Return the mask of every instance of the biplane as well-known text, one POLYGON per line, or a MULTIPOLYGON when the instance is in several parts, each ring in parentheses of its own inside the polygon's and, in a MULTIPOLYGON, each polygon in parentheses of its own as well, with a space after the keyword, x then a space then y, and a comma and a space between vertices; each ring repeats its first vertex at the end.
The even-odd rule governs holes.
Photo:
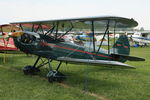
POLYGON ((128 60, 133 61, 144 61, 145 59, 137 57, 129 56, 130 52, 130 48, 128 39, 126 35, 124 35, 120 36, 117 40, 114 40, 115 44, 111 47, 110 48, 109 36, 109 32, 110 30, 114 30, 114 35, 117 28, 128 28, 135 27, 139 24, 133 19, 126 18, 122 17, 108 16, 103 16, 101 17, 93 17, 81 18, 65 19, 53 20, 39 21, 19 22, 10 23, 12 24, 19 25, 22 30, 21 32, 15 32, 11 35, 14 39, 15 45, 22 51, 29 54, 33 54, 38 56, 37 59, 33 65, 25 66, 23 69, 24 74, 31 75, 35 74, 40 71, 40 68, 45 65, 48 64, 50 70, 49 71, 47 75, 49 83, 50 82, 57 81, 59 82, 64 80, 65 76, 64 74, 59 71, 59 69, 62 63, 84 64, 86 65, 88 64, 96 66, 107 65, 113 67, 119 66, 121 67, 130 68, 134 68, 136 67, 123 63, 128 60), (90 39, 91 43, 89 47, 78 44, 73 43, 68 41, 65 41, 64 36, 70 34, 74 34, 78 31, 83 31, 81 30, 91 32, 92 36, 90 39), (103 49, 102 46, 103 41, 100 42, 99 46, 95 46, 94 35, 95 35, 95 31, 98 31, 98 29, 104 29, 103 40, 106 36, 108 39, 108 44, 107 49, 103 49), (54 70, 50 63, 54 60, 59 61, 59 63, 56 69, 54 70), (31 29, 26 29, 24 25, 25 25, 28 24, 32 25, 31 29), (44 29, 43 26, 46 26, 50 28, 48 29, 44 29), (42 60, 43 61, 39 64, 38 64, 40 60, 42 60), (42 58, 46 58, 46 60, 43 60, 42 59, 42 58))
POLYGON ((17 30, 20 28, 17 28, 17 27, 10 24, 2 24, 4 25, 0 25, 0 52, 2 53, 6 52, 5 53, 9 51, 14 51, 18 50, 15 45, 13 40, 14 39, 8 36, 10 35, 12 30, 11 29, 13 26, 13 29, 17 30))

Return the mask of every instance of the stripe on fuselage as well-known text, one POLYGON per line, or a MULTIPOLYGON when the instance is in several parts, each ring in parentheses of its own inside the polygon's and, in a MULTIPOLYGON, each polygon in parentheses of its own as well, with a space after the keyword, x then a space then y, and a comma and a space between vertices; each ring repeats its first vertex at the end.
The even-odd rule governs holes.
POLYGON ((85 51, 71 48, 59 46, 54 44, 43 42, 41 42, 40 45, 45 46, 49 46, 59 48, 73 51, 78 52, 85 53, 98 56, 107 58, 112 59, 114 59, 112 57, 103 55, 102 54, 98 54, 85 51))

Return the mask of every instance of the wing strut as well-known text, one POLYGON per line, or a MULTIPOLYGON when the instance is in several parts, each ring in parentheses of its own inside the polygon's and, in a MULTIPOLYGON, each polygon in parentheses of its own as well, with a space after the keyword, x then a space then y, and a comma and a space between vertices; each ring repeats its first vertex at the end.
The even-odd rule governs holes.
POLYGON ((92 19, 91 23, 92 21, 92 28, 91 29, 93 37, 93 50, 95 53, 95 43, 94 39, 95 41, 94 34, 95 36, 94 29, 94 21, 92 19))
POLYGON ((42 23, 40 23, 37 28, 35 32, 34 30, 34 25, 33 27, 32 25, 33 29, 32 29, 35 33, 36 32, 40 29, 42 30, 40 31, 44 34, 43 28, 41 24, 42 23))
POLYGON ((58 33, 59 22, 56 22, 56 28, 55 39, 57 39, 58 33))
POLYGON ((108 29, 107 33, 108 41, 108 54, 110 54, 110 44, 109 31, 109 26, 110 20, 108 20, 108 24, 107 25, 108 29))
MULTIPOLYGON (((116 37, 116 31, 117 23, 115 19, 114 30, 114 45, 115 43, 116 39, 115 35, 116 37)), ((113 53, 115 53, 115 48, 113 48, 113 53)), ((116 46, 117 45, 115 45, 115 46, 116 46)))
POLYGON ((39 26, 43 34, 44 34, 43 28, 41 24, 39 24, 39 26))
POLYGON ((47 33, 52 33, 54 31, 55 27, 55 25, 53 25, 53 27, 46 32, 45 35, 49 34, 47 33))
POLYGON ((110 20, 108 20, 108 21, 105 32, 103 36, 102 41, 101 40, 100 45, 97 51, 97 54, 99 52, 102 45, 104 39, 107 33, 108 35, 109 33, 109 26, 110 20))
POLYGON ((69 29, 61 36, 60 37, 59 39, 66 35, 66 33, 67 35, 69 31, 70 32, 74 27, 72 23, 73 22, 69 22, 71 23, 71 28, 69 29))
POLYGON ((23 32, 24 30, 22 26, 22 24, 19 24, 20 27, 23 32))
POLYGON ((34 23, 32 26, 32 32, 34 32, 34 23))
POLYGON ((40 27, 39 24, 35 32, 37 32, 39 29, 40 27))

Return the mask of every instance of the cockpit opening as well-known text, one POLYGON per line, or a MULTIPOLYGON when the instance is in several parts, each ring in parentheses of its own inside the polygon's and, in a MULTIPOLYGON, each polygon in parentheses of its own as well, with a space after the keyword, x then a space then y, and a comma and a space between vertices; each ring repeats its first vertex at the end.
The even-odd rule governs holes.
POLYGON ((32 35, 24 33, 23 36, 22 34, 20 39, 22 43, 25 43, 30 44, 37 39, 36 38, 36 37, 32 35))

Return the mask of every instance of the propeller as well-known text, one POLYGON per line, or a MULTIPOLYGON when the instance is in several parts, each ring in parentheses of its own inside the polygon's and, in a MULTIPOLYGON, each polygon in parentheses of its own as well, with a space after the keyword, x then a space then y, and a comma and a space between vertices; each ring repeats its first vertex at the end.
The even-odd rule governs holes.
POLYGON ((8 36, 13 37, 18 37, 22 35, 24 33, 22 32, 11 32, 13 33, 8 36))

